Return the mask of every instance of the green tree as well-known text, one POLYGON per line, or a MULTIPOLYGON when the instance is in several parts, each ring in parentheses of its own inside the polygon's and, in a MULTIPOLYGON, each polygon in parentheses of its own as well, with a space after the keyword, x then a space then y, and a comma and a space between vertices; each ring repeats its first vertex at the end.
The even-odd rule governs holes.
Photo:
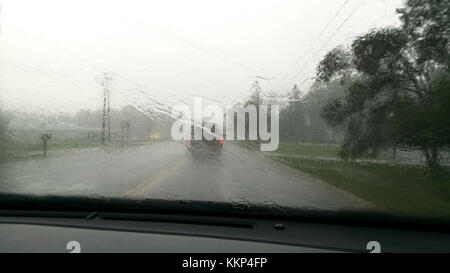
POLYGON ((425 155, 428 167, 433 170, 439 166, 439 149, 449 146, 448 129, 443 129, 439 126, 448 125, 449 116, 443 99, 448 99, 449 57, 449 10, 450 4, 448 0, 408 0, 405 8, 397 10, 403 23, 400 28, 386 28, 374 30, 354 40, 350 49, 337 48, 329 52, 319 64, 317 68, 318 81, 338 80, 342 83, 352 80, 345 96, 329 102, 322 110, 322 116, 329 126, 336 128, 341 127, 345 131, 342 153, 343 157, 355 157, 363 153, 370 152, 376 155, 380 150, 390 147, 397 147, 405 149, 420 149, 425 155))
POLYGON ((300 90, 295 85, 288 94, 289 102, 286 108, 282 109, 280 113, 280 138, 284 141, 289 141, 315 143, 324 143, 335 142, 337 136, 333 135, 333 131, 329 130, 320 115, 322 106, 330 99, 342 95, 344 88, 337 82, 332 81, 326 84, 316 83, 313 85, 308 93, 302 96, 300 90))
POLYGON ((447 147, 450 143, 450 78, 446 75, 432 81, 430 95, 432 99, 433 103, 432 107, 423 107, 409 98, 403 98, 396 106, 396 115, 393 121, 393 129, 394 133, 397 137, 397 141, 405 148, 414 149, 422 149, 426 158, 430 168, 436 168, 439 161, 439 157, 438 150, 433 147, 447 147))

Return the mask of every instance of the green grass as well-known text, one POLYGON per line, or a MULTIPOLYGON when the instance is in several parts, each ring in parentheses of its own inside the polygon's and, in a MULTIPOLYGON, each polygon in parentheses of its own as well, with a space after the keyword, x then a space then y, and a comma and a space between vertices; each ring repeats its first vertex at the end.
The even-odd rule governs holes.
POLYGON ((336 145, 325 145, 327 144, 321 145, 314 144, 292 143, 280 143, 278 150, 274 152, 278 154, 289 155, 302 155, 306 156, 327 157, 337 157, 340 150, 340 147, 336 145))
MULTIPOLYGON (((314 157, 329 158, 333 158, 340 159, 339 153, 341 149, 339 145, 335 144, 317 144, 295 143, 280 143, 278 149, 271 153, 276 155, 279 154, 290 156, 314 157)), ((377 160, 392 160, 392 157, 382 154, 375 157, 369 154, 364 154, 359 157, 360 159, 377 160)))
MULTIPOLYGON (((429 217, 450 219, 450 168, 446 167, 433 175, 429 175, 424 167, 418 166, 384 164, 367 161, 361 162, 328 160, 323 158, 338 158, 340 147, 335 145, 322 145, 295 143, 280 143, 278 150, 272 153, 266 153, 270 158, 316 177, 325 182, 338 188, 355 195, 371 203, 379 208, 392 213, 414 217, 429 217)), ((252 150, 259 150, 259 144, 255 142, 242 142, 241 145, 252 150)), ((384 159, 380 157, 376 159, 384 159)))
POLYGON ((380 208, 396 214, 420 217, 429 217, 450 219, 450 168, 444 168, 433 175, 427 175, 425 168, 418 166, 395 166, 384 164, 359 164, 352 162, 340 162, 324 160, 305 159, 279 156, 274 159, 318 178, 325 182, 351 193, 371 203, 380 208))
MULTIPOLYGON (((102 146, 101 141, 84 138, 66 138, 64 139, 53 139, 48 142, 48 156, 52 156, 52 151, 62 150, 83 149, 98 147, 102 147, 106 149, 120 149, 125 147, 129 147, 145 145, 153 143, 155 141, 141 140, 129 140, 125 146, 120 139, 113 139, 112 141, 108 141, 102 146)), ((8 143, 2 149, 0 153, 0 161, 27 159, 39 158, 43 157, 43 142, 37 142, 33 138, 33 141, 19 141, 15 140, 8 143)))

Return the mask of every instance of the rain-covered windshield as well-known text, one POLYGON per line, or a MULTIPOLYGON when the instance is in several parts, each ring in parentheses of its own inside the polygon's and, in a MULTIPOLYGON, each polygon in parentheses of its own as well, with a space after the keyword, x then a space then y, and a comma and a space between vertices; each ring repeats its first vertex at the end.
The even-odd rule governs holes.
POLYGON ((323 211, 380 211, 416 218, 450 219, 450 157, 449 0, 398 0, 212 1, 208 0, 170 1, 43 1, 1 0, 0 19, 0 193, 46 196, 112 197, 116 198, 222 202, 228 204, 307 209, 323 211))

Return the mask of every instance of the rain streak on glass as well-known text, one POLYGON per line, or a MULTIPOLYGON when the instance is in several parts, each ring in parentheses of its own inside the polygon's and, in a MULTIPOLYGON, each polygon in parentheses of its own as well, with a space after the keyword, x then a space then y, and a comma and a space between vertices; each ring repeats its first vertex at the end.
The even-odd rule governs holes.
POLYGON ((450 106, 448 1, 367 1, 345 0, 297 1, 292 0, 210 1, 206 0, 178 1, 45 1, 5 0, 0 3, 0 194, 101 197, 217 202, 248 207, 267 207, 283 212, 293 208, 320 211, 380 211, 416 217, 450 219, 450 154, 449 150, 450 106))

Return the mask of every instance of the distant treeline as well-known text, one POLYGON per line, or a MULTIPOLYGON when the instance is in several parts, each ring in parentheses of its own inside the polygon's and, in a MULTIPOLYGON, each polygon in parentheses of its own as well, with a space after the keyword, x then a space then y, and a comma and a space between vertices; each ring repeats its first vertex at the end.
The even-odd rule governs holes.
MULTIPOLYGON (((42 114, 38 113, 27 113, 15 111, 2 111, 0 108, 0 159, 29 156, 31 151, 38 151, 42 149, 42 136, 45 134, 52 136, 49 142, 49 149, 94 147, 102 144, 102 128, 103 110, 81 110, 74 114, 64 113, 46 113, 42 114)), ((171 120, 168 118, 156 120, 145 115, 132 106, 126 106, 118 110, 111 110, 111 138, 106 137, 107 141, 117 144, 121 144, 138 141, 159 140, 169 139, 171 120), (129 124, 128 130, 122 128, 121 124, 129 124)))
MULTIPOLYGON (((42 114, 36 113, 31 114, 14 111, 0 111, 0 128, 3 137, 7 137, 7 131, 21 130, 24 131, 51 131, 56 130, 77 131, 91 131, 93 135, 102 130, 103 111, 99 109, 97 110, 80 110, 74 114, 62 113, 46 113, 42 114)), ((116 134, 121 131, 121 122, 128 121, 130 125, 129 135, 133 138, 147 138, 149 134, 156 133, 164 134, 165 132, 169 132, 167 128, 171 124, 170 120, 155 120, 143 114, 133 106, 129 105, 117 110, 111 110, 111 130, 116 134)))
POLYGON ((321 116, 322 109, 327 102, 331 100, 344 95, 346 87, 336 82, 326 84, 322 84, 316 83, 306 95, 302 96, 300 91, 295 85, 289 94, 289 102, 287 106, 281 110, 280 117, 280 140, 287 142, 320 143, 338 143, 342 138, 338 130, 332 130, 326 124, 321 116))

